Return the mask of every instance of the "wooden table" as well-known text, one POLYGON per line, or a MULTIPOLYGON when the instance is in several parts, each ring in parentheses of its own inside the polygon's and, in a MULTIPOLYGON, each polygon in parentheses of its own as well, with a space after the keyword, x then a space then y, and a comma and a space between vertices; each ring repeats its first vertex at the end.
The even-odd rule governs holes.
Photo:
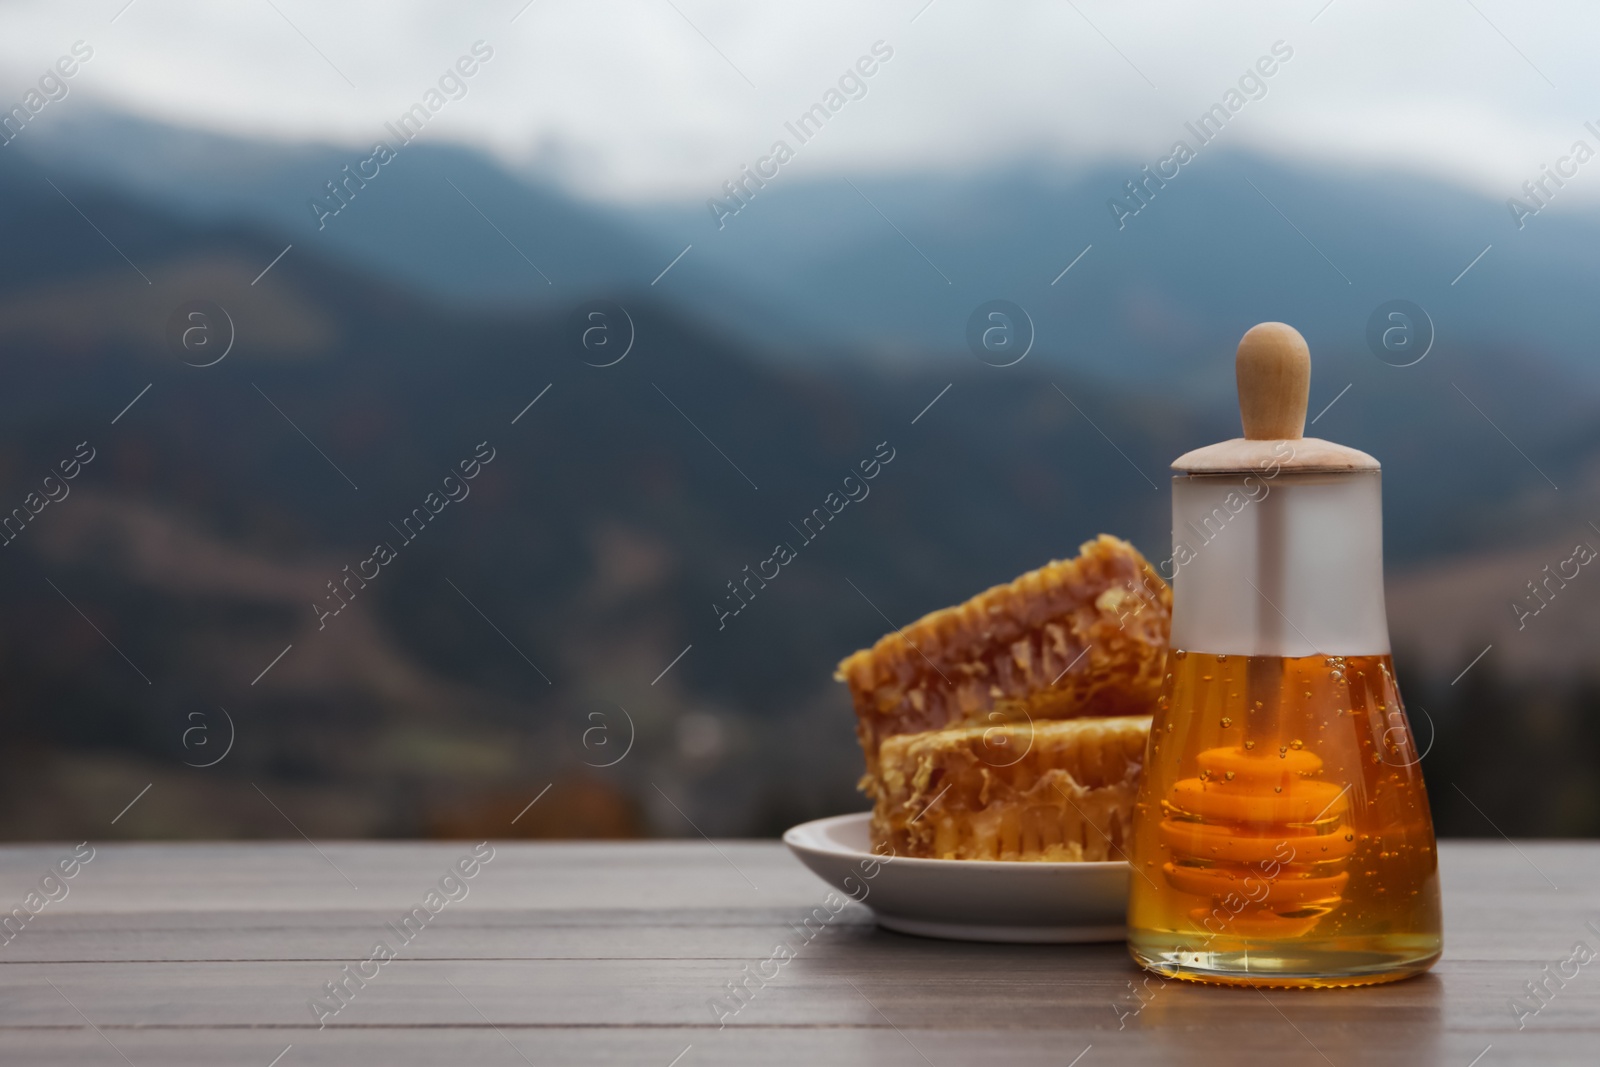
MULTIPOLYGON (((820 904, 828 889, 775 843, 504 844, 431 915, 423 897, 471 847, 465 844, 289 843, 101 846, 71 879, 45 885, 55 895, 0 948, 0 1064, 208 1065, 625 1064, 646 1067, 767 1064, 884 1065, 1180 1063, 1538 1065, 1600 1063, 1600 959, 1578 970, 1519 1022, 1509 1003, 1583 942, 1600 952, 1600 844, 1447 842, 1443 847, 1446 957, 1429 976, 1360 990, 1267 993, 1167 983, 1134 995, 1140 976, 1120 946, 1009 946, 931 941, 878 931, 866 910, 852 904, 807 943, 790 927, 820 904), (748 966, 776 972, 722 1028, 710 1004, 748 966), (401 944, 395 927, 414 904, 424 908, 397 959, 368 963, 376 943, 401 944), (780 939, 801 945, 793 959, 763 968, 780 939), (325 993, 353 965, 343 1002, 325 993)), ((0 908, 20 907, 69 846, 0 848, 0 908)))

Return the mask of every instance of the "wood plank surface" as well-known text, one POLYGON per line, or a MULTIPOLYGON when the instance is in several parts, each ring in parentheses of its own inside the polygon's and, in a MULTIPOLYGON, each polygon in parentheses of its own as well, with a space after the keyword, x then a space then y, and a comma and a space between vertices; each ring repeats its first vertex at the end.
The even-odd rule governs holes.
MULTIPOLYGON (((1158 982, 1139 1002, 1130 990, 1143 977, 1120 946, 965 945, 881 932, 866 908, 851 904, 731 1018, 719 1020, 709 1002, 770 952, 829 891, 775 842, 503 844, 453 901, 321 1027, 310 1002, 389 930, 472 846, 468 843, 282 843, 95 846, 95 856, 0 948, 0 1064, 273 1064, 434 1064, 612 1063, 688 1067, 706 1064, 1016 1064, 1209 1063, 1471 1065, 1600 1063, 1600 960, 1568 979, 1521 1028, 1509 1002, 1582 941, 1599 950, 1600 844, 1444 842, 1441 849, 1446 919, 1446 956, 1431 974, 1404 983, 1354 990, 1261 992, 1158 982)), ((0 912, 19 906, 71 844, 0 848, 0 912)))

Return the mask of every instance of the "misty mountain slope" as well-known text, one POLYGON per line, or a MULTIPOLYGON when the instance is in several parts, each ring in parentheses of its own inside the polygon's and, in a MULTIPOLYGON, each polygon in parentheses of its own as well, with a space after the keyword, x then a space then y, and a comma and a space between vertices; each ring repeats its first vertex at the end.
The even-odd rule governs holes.
MULTIPOLYGON (((284 834, 249 783, 260 784, 311 834, 486 833, 552 781, 550 834, 610 811, 598 832, 684 832, 682 820, 650 787, 658 784, 709 833, 768 832, 784 820, 855 807, 859 761, 834 664, 890 629, 1058 557, 1102 531, 1124 535, 1158 561, 1169 540, 1168 462, 1191 447, 1238 433, 1235 413, 1176 377, 1035 356, 1002 370, 945 345, 914 362, 871 359, 839 346, 830 360, 781 358, 756 340, 708 325, 668 278, 606 291, 629 312, 635 344, 608 368, 584 363, 571 301, 511 310, 408 288, 301 244, 257 280, 290 238, 239 222, 211 223, 81 179, 57 184, 136 265, 128 265, 26 159, 0 159, 0 280, 0 493, 17 506, 83 441, 97 450, 64 500, 50 504, 6 547, 0 574, 0 717, 9 732, 5 811, 26 812, 25 796, 58 798, 61 812, 87 812, 83 781, 148 782, 209 812, 203 828, 167 800, 128 820, 128 833, 284 834), (214 367, 187 366, 167 344, 167 322, 181 301, 203 297, 235 316, 237 347, 214 367), (193 714, 226 708, 238 727, 236 748, 212 769, 182 744, 193 714), (610 769, 586 739, 598 721, 637 740, 631 756, 610 769), (783 542, 795 553, 766 584, 744 582, 783 542)), ((1549 531, 1581 518, 1599 470, 1588 386, 1544 351, 1446 335, 1414 368, 1388 367, 1352 340, 1321 343, 1313 386, 1314 432, 1372 450, 1384 461, 1390 566, 1403 569, 1463 551, 1549 543, 1549 531)), ((1186 374, 1227 392, 1233 338, 1192 358, 1186 374)), ((68 821, 4 823, 13 837, 65 832, 68 821)), ((1492 582, 1463 597, 1463 612, 1502 596, 1492 582)))
POLYGON ((306 201, 365 153, 327 146, 258 144, 107 114, 53 123, 21 147, 50 172, 123 188, 190 218, 250 220, 284 232, 285 239, 451 301, 540 306, 621 289, 645 288, 683 250, 684 257, 655 286, 670 301, 788 358, 837 358, 862 350, 914 358, 925 352, 963 352, 968 316, 981 302, 1002 297, 1023 305, 1037 326, 1037 359, 1129 381, 1158 377, 1219 401, 1227 391, 1216 371, 1245 327, 1271 317, 1299 325, 1317 352, 1366 349, 1367 319, 1380 304, 1398 297, 1419 303, 1431 315, 1440 342, 1539 352, 1591 389, 1600 379, 1588 352, 1588 294, 1600 265, 1600 219, 1557 203, 1518 229, 1503 201, 1402 173, 1302 169, 1209 145, 1120 226, 1106 204, 1142 173, 1137 163, 1068 168, 1042 161, 968 174, 858 174, 849 181, 788 167, 720 225, 705 203, 723 189, 671 204, 607 205, 455 147, 411 144, 319 232, 306 201))
MULTIPOLYGON (((271 261, 278 238, 173 218, 100 189, 68 190, 142 270, 106 271, 108 255, 29 274, 0 311, 6 417, 0 441, 0 490, 17 503, 82 440, 96 450, 66 498, 49 505, 7 547, 0 588, 15 610, 0 622, 6 721, 18 761, 9 788, 56 797, 93 774, 114 782, 143 773, 208 805, 207 833, 272 833, 250 781, 269 791, 309 833, 470 832, 510 794, 556 779, 576 798, 597 787, 662 830, 675 830, 642 785, 660 782, 712 832, 746 833, 799 796, 823 811, 853 804, 858 758, 833 664, 887 629, 881 611, 902 622, 1061 554, 1104 528, 1131 536, 1154 554, 1163 540, 1165 496, 1143 479, 1188 436, 1180 410, 1143 404, 1070 376, 1054 376, 1072 404, 1026 364, 1009 374, 965 360, 903 375, 820 373, 751 354, 650 296, 619 292, 638 333, 627 359, 603 369, 578 360, 568 317, 461 312, 309 255, 284 259, 256 285, 247 265, 271 261), (163 328, 179 295, 209 299, 236 313, 237 348, 213 367, 186 366, 167 346, 163 328), (609 775, 583 767, 589 714, 633 715, 639 752, 609 775), (222 708, 238 726, 238 744, 215 769, 185 769, 188 715, 222 708), (798 552, 759 596, 725 621, 713 606, 782 540, 798 552), (848 473, 888 456, 863 497, 833 516, 848 473), (481 465, 463 500, 440 506, 446 476, 478 456, 481 465), (395 554, 371 578, 378 543, 395 554)), ((3 255, 16 272, 76 218, 49 214, 54 191, 15 172, 0 220, 18 238, 3 255)), ((188 827, 162 803, 128 830, 158 836, 188 827)), ((16 823, 6 833, 50 833, 52 825, 16 823)))
MULTIPOLYGON (((405 146, 368 181, 360 176, 372 149, 248 140, 178 128, 126 116, 94 113, 61 120, 18 144, 27 159, 56 180, 121 189, 169 215, 208 226, 250 224, 280 234, 301 253, 341 263, 442 301, 541 311, 616 290, 647 288, 689 243, 649 232, 607 207, 513 174, 491 158, 453 145, 431 143, 426 132, 405 146), (337 213, 323 214, 311 207, 313 199, 337 213), (339 198, 329 193, 329 181, 342 190, 339 198)), ((762 290, 749 288, 739 274, 709 270, 692 253, 673 268, 681 302, 713 322, 733 307, 747 323, 753 313, 766 325, 780 324, 785 337, 812 339, 817 331, 762 290)))
POLYGON ((1035 319, 1042 355, 1134 380, 1155 374, 1215 392, 1194 361, 1204 353, 1229 352, 1244 328, 1267 317, 1293 322, 1306 333, 1316 354, 1332 346, 1365 348, 1366 321, 1377 305, 1398 297, 1418 302, 1432 315, 1440 339, 1542 350, 1591 387, 1598 380, 1587 350, 1587 290, 1600 267, 1593 216, 1551 209, 1518 232, 1501 202, 1400 174, 1306 172, 1222 149, 1196 159, 1119 229, 1106 204, 1139 169, 1105 165, 1065 174, 1041 165, 998 174, 877 176, 807 181, 797 175, 762 190, 719 231, 702 205, 665 205, 637 213, 642 223, 688 239, 702 232, 706 258, 717 266, 740 264, 765 283, 795 295, 854 342, 897 353, 919 346, 961 349, 967 317, 980 302, 1000 296, 1021 304, 1035 319), (1456 285, 1450 283, 1491 243, 1494 247, 1456 285))

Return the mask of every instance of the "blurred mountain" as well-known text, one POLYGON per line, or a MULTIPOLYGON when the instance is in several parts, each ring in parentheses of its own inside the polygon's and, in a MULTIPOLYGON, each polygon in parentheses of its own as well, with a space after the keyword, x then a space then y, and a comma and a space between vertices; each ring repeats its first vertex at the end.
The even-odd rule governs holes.
POLYGON ((1166 499, 1146 477, 1187 438, 1184 414, 1068 377, 1000 374, 967 358, 907 372, 825 375, 751 354, 642 293, 617 293, 638 334, 627 358, 605 369, 581 362, 566 315, 458 310, 305 254, 258 273, 281 249, 279 238, 177 217, 12 160, 1 173, 0 344, 4 344, 0 487, 21 508, 63 458, 94 453, 68 491, 6 541, 0 675, 10 836, 52 836, 107 819, 148 781, 157 784, 118 827, 129 834, 281 834, 290 829, 252 783, 313 835, 491 831, 510 794, 590 797, 568 815, 529 818, 544 834, 583 824, 597 789, 615 798, 613 825, 685 833, 684 813, 709 833, 767 831, 792 814, 851 806, 858 767, 847 704, 830 677, 834 662, 888 626, 1007 578, 1109 527, 1159 547, 1166 499), (193 300, 215 301, 237 330, 232 352, 212 367, 187 366, 166 339, 173 311, 193 300), (730 589, 786 541, 799 555, 734 618, 730 589), (459 503, 439 504, 447 474, 486 451, 493 454, 459 503), (876 458, 882 470, 835 519, 846 477, 876 458), (231 721, 238 741, 215 768, 189 769, 220 751, 231 721), (371 578, 376 543, 396 554, 371 578), (406 520, 437 508, 420 534, 406 520))
MULTIPOLYGON (((309 143, 256 141, 170 126, 118 114, 92 112, 43 127, 15 145, 45 171, 112 188, 189 222, 225 226, 246 223, 294 243, 297 253, 335 261, 443 302, 519 310, 549 310, 595 292, 646 289, 692 239, 654 233, 608 205, 587 202, 548 183, 527 180, 475 151, 423 139, 404 145, 385 130, 374 131, 399 148, 392 160, 380 166, 368 163, 372 150, 309 143), (314 198, 337 214, 321 214, 311 206, 314 198)), ((710 269, 692 252, 673 268, 674 300, 704 319, 744 329, 778 332, 795 343, 814 341, 815 330, 735 270, 710 269)))
POLYGON ((1136 163, 1075 168, 1043 162, 984 172, 813 178, 791 165, 760 189, 748 184, 738 214, 720 219, 707 205, 712 197, 737 206, 722 188, 670 203, 634 204, 595 201, 541 173, 521 173, 472 151, 420 140, 406 147, 321 230, 309 203, 370 153, 344 147, 249 141, 105 113, 64 116, 16 144, 47 170, 122 189, 190 219, 259 224, 310 250, 452 302, 540 309, 597 291, 645 289, 680 252, 684 256, 656 286, 664 299, 778 357, 842 359, 866 352, 919 361, 926 352, 962 351, 968 317, 981 302, 1004 297, 1026 308, 1037 330, 1036 360, 1133 383, 1155 379, 1223 405, 1231 396, 1225 366, 1241 330, 1266 317, 1293 322, 1306 334, 1324 372, 1327 359, 1374 362, 1366 343, 1368 319, 1379 305, 1401 297, 1421 305, 1433 321, 1435 362, 1471 346, 1539 359, 1590 395, 1600 384, 1600 367, 1590 358, 1589 283, 1600 263, 1600 216, 1554 205, 1519 230, 1504 202, 1397 172, 1304 170, 1210 146, 1119 225, 1107 201, 1136 204, 1125 185, 1142 176, 1136 163))
MULTIPOLYGON (((183 197, 184 152, 160 145, 172 173, 97 149, 51 158, 0 155, 0 486, 6 505, 40 511, 1 545, 0 711, 7 732, 0 836, 50 838, 102 826, 148 782, 152 790, 116 827, 129 835, 278 835, 422 834, 770 833, 799 818, 860 806, 848 702, 830 676, 837 659, 888 630, 1114 531, 1159 560, 1169 537, 1165 464, 1182 451, 1238 432, 1226 396, 1236 335, 1258 317, 1333 323, 1346 305, 1294 274, 1324 264, 1296 237, 1256 262, 1263 230, 1203 243, 1237 221, 1195 218, 1179 264, 1148 253, 1091 276, 1088 256, 1053 289, 1088 341, 1041 350, 1002 370, 960 351, 965 310, 935 273, 928 304, 899 279, 929 266, 861 200, 829 228, 792 220, 793 258, 764 272, 721 248, 650 281, 675 253, 666 211, 608 211, 529 186, 468 155, 414 145, 323 231, 270 214, 245 180, 302 151, 280 190, 351 156, 318 149, 246 148, 183 197), (170 342, 176 313, 200 299, 226 310, 235 344, 222 361, 200 368, 170 342), (625 309, 633 343, 620 363, 597 367, 573 311, 602 296, 625 309), (808 349, 762 312, 761 290, 788 286, 826 341, 808 349), (887 330, 930 348, 915 361, 871 351, 856 292, 882 297, 887 330), (451 179, 526 252, 586 266, 548 286, 492 228, 454 191, 404 183, 451 179), (37 506, 42 481, 85 442, 94 455, 63 500, 37 506), (864 500, 836 503, 862 462, 887 455, 864 500), (491 452, 461 501, 443 504, 447 475, 491 452), (796 553, 775 579, 742 585, 780 542, 796 553), (506 814, 539 796, 539 811, 512 826, 506 814), (1190 319, 1151 311, 1181 297, 1190 319), (395 555, 370 577, 378 543, 395 555)), ((1596 385, 1535 333, 1504 344, 1490 328, 1446 338, 1416 367, 1392 368, 1365 350, 1360 323, 1315 345, 1314 430, 1382 457, 1401 648, 1446 605, 1457 644, 1503 624, 1508 568, 1456 566, 1459 561, 1544 548, 1591 517, 1600 443, 1588 413, 1596 385)), ((989 233, 951 199, 922 249, 944 267, 961 232, 985 248, 989 233)), ((1022 239, 1020 201, 992 202, 1015 232, 974 262, 1023 275, 1004 250, 1022 239)), ((1419 687, 1467 660, 1434 643, 1414 660, 1419 687)), ((917 205, 865 180, 859 188, 889 215, 917 205)), ((1157 242, 1156 201, 1122 236, 1157 242)), ((1355 252, 1354 219, 1324 249, 1334 257, 1355 252)), ((1577 678, 1588 662, 1575 642, 1554 667, 1577 678)), ((1310 198, 1299 186, 1278 204, 1292 213, 1310 198)), ((728 225, 757 222, 763 198, 728 225)))
MULTIPOLYGON (((1521 679, 1566 677, 1593 661, 1594 636, 1600 629, 1600 549, 1600 533, 1588 521, 1546 531, 1551 538, 1566 536, 1537 547, 1513 547, 1443 558, 1404 574, 1389 590, 1390 625, 1405 638, 1416 667, 1450 677, 1465 670, 1479 652, 1491 657, 1499 673, 1521 679)), ((1595 488, 1592 484, 1585 494, 1592 501, 1595 488)))

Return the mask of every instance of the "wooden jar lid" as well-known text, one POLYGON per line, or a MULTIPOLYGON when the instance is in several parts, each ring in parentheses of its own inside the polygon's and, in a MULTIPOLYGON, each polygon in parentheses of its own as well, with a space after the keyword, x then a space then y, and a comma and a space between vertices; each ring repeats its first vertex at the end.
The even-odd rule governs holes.
POLYGON ((1380 470, 1378 460, 1364 452, 1325 440, 1303 436, 1309 394, 1310 358, 1308 346, 1298 330, 1279 322, 1265 322, 1251 328, 1239 342, 1236 359, 1236 378, 1244 436, 1187 452, 1172 463, 1172 470, 1190 474, 1276 471, 1331 472, 1380 470))

